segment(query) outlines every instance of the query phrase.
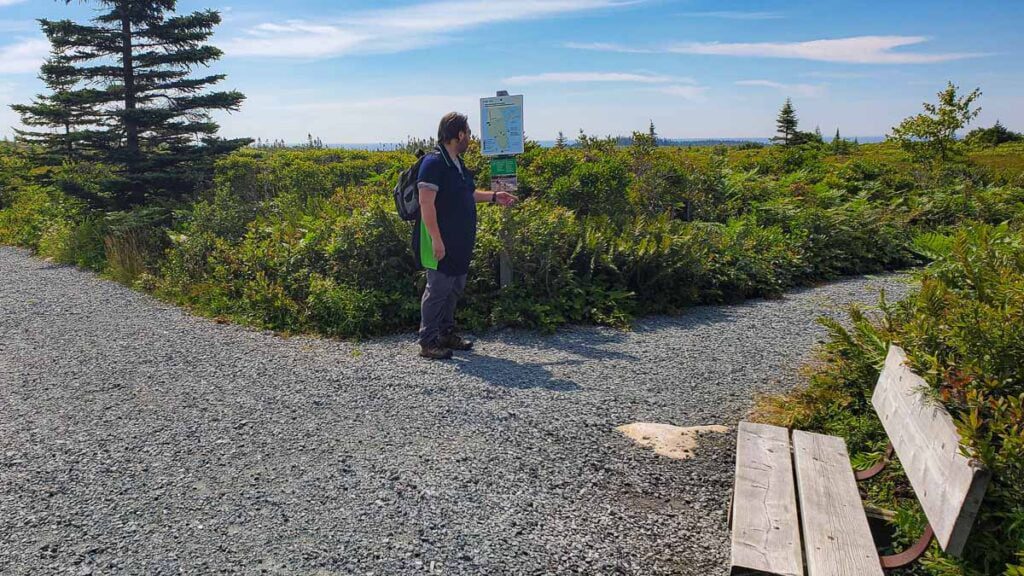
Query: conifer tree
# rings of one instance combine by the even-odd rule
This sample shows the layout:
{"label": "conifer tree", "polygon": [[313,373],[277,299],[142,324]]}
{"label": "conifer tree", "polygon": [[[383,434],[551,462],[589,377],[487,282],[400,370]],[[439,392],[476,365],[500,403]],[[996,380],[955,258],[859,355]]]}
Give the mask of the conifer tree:
{"label": "conifer tree", "polygon": [[648,136],[653,146],[657,146],[657,134],[655,130],[655,127],[651,119],[649,126]]}
{"label": "conifer tree", "polygon": [[88,134],[83,128],[97,122],[98,118],[92,106],[103,94],[95,89],[75,89],[80,80],[76,68],[68,63],[68,58],[64,53],[54,50],[42,66],[39,77],[52,93],[37,95],[30,105],[11,105],[12,109],[19,114],[25,126],[35,128],[51,128],[47,131],[14,129],[20,141],[39,146],[42,150],[43,161],[48,164],[58,164],[65,160],[78,160],[85,157],[86,151],[81,144]]}
{"label": "conifer tree", "polygon": [[839,129],[837,127],[835,135],[831,143],[831,149],[833,154],[846,154],[849,150],[849,143],[841,137]]}
{"label": "conifer tree", "polygon": [[562,131],[559,131],[555,143],[555,147],[559,149],[563,149],[567,147],[567,139]]}
{"label": "conifer tree", "polygon": [[[114,185],[112,209],[125,209],[152,200],[181,198],[209,178],[214,158],[251,143],[250,139],[227,140],[216,137],[219,127],[209,116],[214,110],[237,111],[245,97],[238,91],[206,91],[207,87],[223,81],[225,74],[190,77],[195,68],[208,66],[223,55],[218,48],[205,44],[221,20],[217,11],[207,10],[184,15],[174,15],[176,0],[95,0],[101,11],[87,25],[68,20],[40,20],[65,79],[75,80],[74,89],[65,89],[67,99],[85,107],[83,119],[88,123],[74,138],[97,159],[117,166],[120,178]],[[26,110],[31,121],[46,123],[45,116]]]}
{"label": "conifer tree", "polygon": [[797,133],[798,121],[790,98],[787,98],[785,103],[781,110],[777,119],[777,131],[779,135],[771,139],[774,141],[781,142],[785,145],[792,144]]}

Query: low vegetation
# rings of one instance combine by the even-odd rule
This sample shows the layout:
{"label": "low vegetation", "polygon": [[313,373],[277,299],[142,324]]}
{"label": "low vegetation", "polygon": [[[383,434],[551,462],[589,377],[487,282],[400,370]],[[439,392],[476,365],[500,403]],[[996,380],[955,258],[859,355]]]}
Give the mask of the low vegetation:
{"label": "low vegetation", "polygon": [[[779,125],[789,135],[773,146],[661,147],[652,127],[622,146],[618,139],[586,137],[548,149],[531,143],[519,160],[520,206],[505,212],[481,206],[478,245],[459,322],[469,327],[520,326],[550,331],[569,322],[625,326],[639,315],[677,312],[691,305],[778,296],[788,289],[844,276],[924,265],[920,289],[903,304],[882,304],[880,316],[852,310],[853,329],[830,323],[831,336],[805,387],[788,396],[762,400],[761,419],[843,435],[861,465],[878,456],[884,436],[867,403],[886,342],[899,342],[958,419],[967,450],[993,470],[995,478],[965,560],[955,561],[934,550],[921,570],[934,574],[1021,574],[1024,526],[1022,388],[1024,261],[1020,223],[1024,208],[1024,147],[1000,127],[966,142],[923,114],[894,133],[892,141],[867,145],[798,131],[792,109]],[[44,150],[21,143],[0,145],[0,243],[27,247],[54,261],[85,267],[203,314],[281,331],[359,337],[413,330],[423,281],[409,249],[411,227],[396,216],[390,192],[399,172],[412,163],[415,141],[400,151],[376,152],[327,149],[311,138],[306,147],[246,147],[219,158],[191,197],[166,196],[122,209],[100,209],[91,199],[107,197],[109,183],[124,180],[125,167],[92,160],[52,162]],[[871,499],[897,511],[897,542],[914,538],[923,520],[897,470],[873,485]],[[951,85],[934,112],[950,106],[966,122],[973,110]],[[482,188],[489,185],[488,165],[474,145],[466,157]],[[513,285],[500,289],[498,267],[505,249],[513,267]]]}
{"label": "low vegetation", "polygon": [[[884,451],[887,438],[869,402],[890,342],[907,349],[913,368],[927,380],[934,395],[953,414],[968,456],[976,458],[992,472],[992,479],[963,560],[950,559],[934,545],[923,564],[930,574],[1024,574],[1024,333],[1024,232],[1018,226],[971,224],[946,233],[923,233],[914,240],[914,250],[933,261],[916,275],[921,286],[900,303],[881,302],[877,315],[855,308],[850,311],[850,329],[834,321],[823,321],[831,335],[819,353],[819,362],[808,369],[808,385],[790,394],[762,399],[757,412],[758,420],[845,437],[856,466],[865,467],[877,460]],[[869,483],[871,504],[896,511],[897,545],[906,546],[920,533],[926,521],[902,473],[896,469]]]}

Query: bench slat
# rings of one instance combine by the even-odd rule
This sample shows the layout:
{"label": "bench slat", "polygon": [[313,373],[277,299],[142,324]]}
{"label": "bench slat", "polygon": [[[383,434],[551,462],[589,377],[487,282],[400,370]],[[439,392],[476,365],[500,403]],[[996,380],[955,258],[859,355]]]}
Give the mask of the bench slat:
{"label": "bench slat", "polygon": [[731,574],[748,574],[754,572],[791,576],[803,576],[803,570],[795,489],[788,431],[784,428],[741,421],[738,426],[736,467],[732,517]]}
{"label": "bench slat", "polygon": [[989,480],[989,473],[959,452],[960,437],[950,415],[942,406],[927,398],[923,392],[928,384],[907,366],[905,352],[897,346],[890,346],[884,368],[872,397],[872,402],[942,548],[953,555],[960,555],[975,518]]}
{"label": "bench slat", "polygon": [[809,576],[882,576],[883,572],[859,494],[844,440],[841,438],[793,430],[794,456],[802,530]]}

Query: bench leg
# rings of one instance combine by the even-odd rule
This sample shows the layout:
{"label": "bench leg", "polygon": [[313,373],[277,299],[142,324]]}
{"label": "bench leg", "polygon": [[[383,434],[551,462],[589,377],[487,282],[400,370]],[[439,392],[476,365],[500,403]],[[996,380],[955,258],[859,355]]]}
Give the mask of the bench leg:
{"label": "bench leg", "polygon": [[889,442],[885,454],[882,459],[872,466],[867,469],[858,471],[854,471],[856,481],[863,481],[872,478],[878,474],[884,469],[891,459],[894,451],[894,446]]}
{"label": "bench leg", "polygon": [[882,556],[880,559],[882,568],[887,570],[899,568],[906,566],[912,563],[922,556],[928,548],[934,535],[932,527],[928,524],[921,536],[911,547],[897,554]]}

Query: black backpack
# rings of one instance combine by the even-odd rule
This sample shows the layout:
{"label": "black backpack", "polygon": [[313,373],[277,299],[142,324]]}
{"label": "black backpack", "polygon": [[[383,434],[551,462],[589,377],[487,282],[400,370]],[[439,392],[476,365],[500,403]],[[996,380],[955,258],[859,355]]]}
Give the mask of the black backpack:
{"label": "black backpack", "polygon": [[394,198],[398,214],[404,221],[414,221],[419,218],[420,212],[418,193],[418,176],[421,165],[426,155],[423,150],[418,150],[416,154],[417,160],[412,166],[401,174],[397,184],[394,189]]}

